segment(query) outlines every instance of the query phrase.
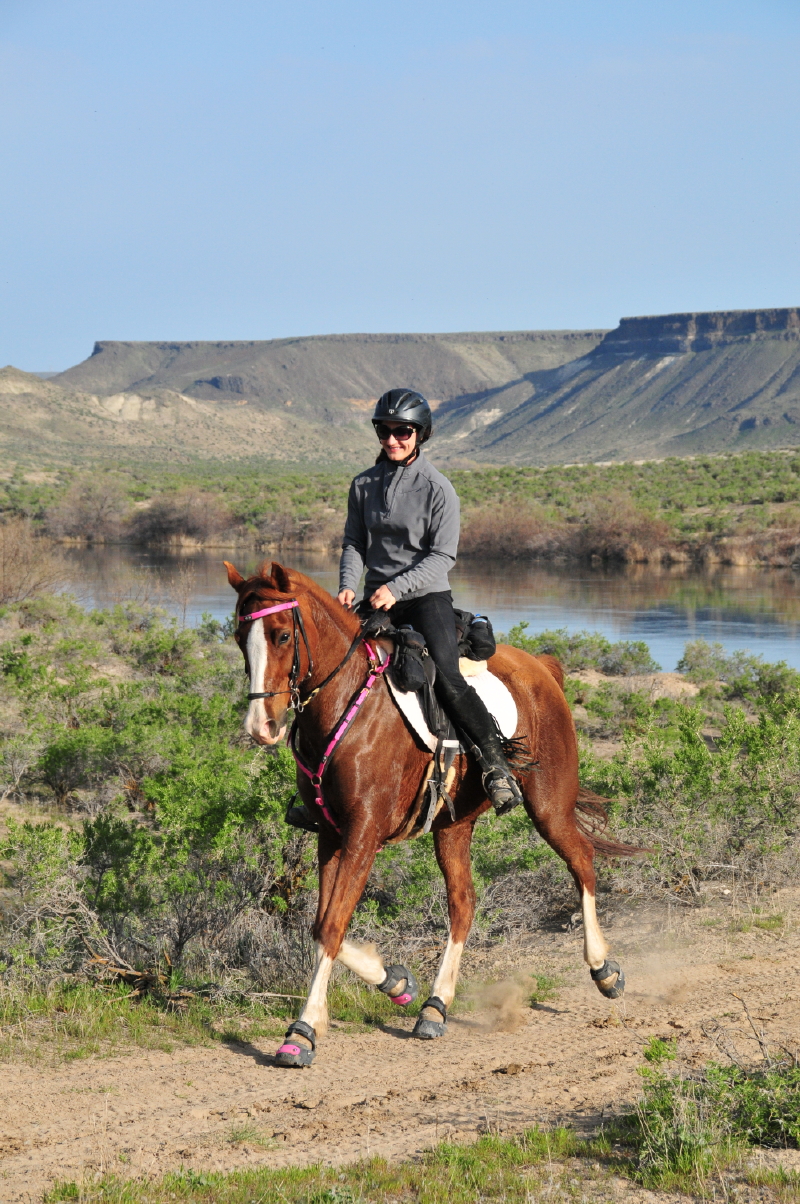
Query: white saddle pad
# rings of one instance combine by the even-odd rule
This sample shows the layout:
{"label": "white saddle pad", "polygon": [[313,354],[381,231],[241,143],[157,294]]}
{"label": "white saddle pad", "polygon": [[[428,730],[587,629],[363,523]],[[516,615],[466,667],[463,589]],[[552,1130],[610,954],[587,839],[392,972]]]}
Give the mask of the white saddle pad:
{"label": "white saddle pad", "polygon": [[[485,661],[478,662],[462,658],[459,664],[462,673],[477,692],[495,719],[504,737],[511,738],[515,733],[518,720],[517,709],[512,695],[504,683],[497,677],[489,672]],[[431,752],[435,752],[437,742],[427,725],[417,694],[413,692],[400,692],[392,681],[391,675],[387,673],[386,678],[391,693],[398,707],[422,742]]]}

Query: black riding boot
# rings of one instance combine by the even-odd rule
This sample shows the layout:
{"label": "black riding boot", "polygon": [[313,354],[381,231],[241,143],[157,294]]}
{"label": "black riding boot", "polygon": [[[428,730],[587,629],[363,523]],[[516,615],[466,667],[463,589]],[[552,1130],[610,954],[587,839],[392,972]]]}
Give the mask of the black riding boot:
{"label": "black riding boot", "polygon": [[454,695],[449,691],[444,705],[454,724],[472,743],[470,750],[476,757],[483,772],[483,785],[498,816],[505,814],[522,801],[522,793],[504,753],[501,735],[494,719],[473,687],[467,686],[466,690]]}

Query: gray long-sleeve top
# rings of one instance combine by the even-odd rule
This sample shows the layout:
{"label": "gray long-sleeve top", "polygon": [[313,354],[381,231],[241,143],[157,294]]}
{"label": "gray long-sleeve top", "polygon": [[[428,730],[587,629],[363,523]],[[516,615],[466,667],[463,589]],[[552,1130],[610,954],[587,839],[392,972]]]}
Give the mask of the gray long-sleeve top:
{"label": "gray long-sleeve top", "polygon": [[356,591],[363,567],[367,569],[365,591],[367,597],[382,584],[387,584],[398,601],[449,589],[448,573],[456,561],[460,523],[459,499],[450,481],[427,461],[421,451],[419,456],[407,466],[383,460],[356,476],[351,485],[340,567],[340,588]]}

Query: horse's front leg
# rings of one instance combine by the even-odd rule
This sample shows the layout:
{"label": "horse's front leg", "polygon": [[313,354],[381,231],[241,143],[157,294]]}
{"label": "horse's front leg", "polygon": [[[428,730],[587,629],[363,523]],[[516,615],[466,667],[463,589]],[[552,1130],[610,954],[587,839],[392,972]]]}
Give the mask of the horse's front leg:
{"label": "horse's front leg", "polygon": [[276,1053],[276,1064],[287,1067],[302,1067],[311,1065],[315,1055],[317,1038],[324,1035],[328,1026],[327,992],[334,961],[340,953],[344,936],[373,865],[378,846],[372,824],[348,833],[343,847],[331,836],[321,832],[319,839],[320,890],[316,922],[313,931],[316,951],[315,966],[306,1002],[299,1018],[289,1026],[283,1044]]}
{"label": "horse's front leg", "polygon": [[453,1001],[463,949],[474,919],[476,898],[472,875],[470,852],[474,823],[474,818],[434,831],[434,843],[436,858],[445,880],[447,894],[450,931],[430,997],[423,1006],[412,1035],[422,1039],[432,1039],[445,1035],[447,1012]]}
{"label": "horse's front leg", "polygon": [[418,984],[411,970],[401,964],[385,967],[383,959],[374,944],[362,945],[344,939],[340,949],[337,960],[360,977],[363,981],[375,987],[383,993],[395,1004],[403,1007],[407,1006],[418,997]]}

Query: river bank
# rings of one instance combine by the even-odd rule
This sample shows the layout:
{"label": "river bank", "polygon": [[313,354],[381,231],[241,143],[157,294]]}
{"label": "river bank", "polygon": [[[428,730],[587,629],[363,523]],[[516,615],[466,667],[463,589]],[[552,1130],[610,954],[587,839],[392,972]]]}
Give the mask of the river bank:
{"label": "river bank", "polygon": [[[785,451],[632,463],[447,470],[462,502],[461,557],[564,563],[712,566],[716,565],[785,567],[800,563],[800,455]],[[17,464],[0,473],[0,519],[27,518],[36,530],[66,545],[118,545],[198,550],[236,548],[260,554],[327,553],[338,547],[345,519],[351,470],[289,469],[271,462],[206,463],[187,466],[126,464],[89,471]]]}

